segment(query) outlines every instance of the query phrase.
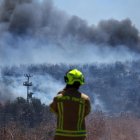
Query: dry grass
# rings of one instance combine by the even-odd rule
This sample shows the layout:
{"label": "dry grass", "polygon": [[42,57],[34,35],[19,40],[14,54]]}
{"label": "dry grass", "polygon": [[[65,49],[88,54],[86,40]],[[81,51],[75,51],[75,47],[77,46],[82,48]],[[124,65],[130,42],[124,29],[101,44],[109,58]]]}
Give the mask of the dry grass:
{"label": "dry grass", "polygon": [[[121,114],[118,116],[112,116],[114,117],[108,116],[103,116],[105,115],[101,112],[96,112],[98,113],[93,114],[87,118],[88,140],[140,140],[140,119],[130,114],[125,114],[127,113]],[[91,117],[92,116],[94,117]]]}
{"label": "dry grass", "polygon": [[[87,139],[90,140],[140,140],[140,119],[129,114],[122,114],[118,116],[109,117],[105,116],[104,115],[102,112],[97,112],[93,114],[90,114],[90,116],[88,116],[86,120],[88,132],[88,136]],[[11,122],[0,128],[0,140],[53,140],[54,133],[55,127],[55,121],[50,121],[52,122],[43,122],[37,127],[33,128],[29,128],[25,126],[19,124],[15,122]]]}

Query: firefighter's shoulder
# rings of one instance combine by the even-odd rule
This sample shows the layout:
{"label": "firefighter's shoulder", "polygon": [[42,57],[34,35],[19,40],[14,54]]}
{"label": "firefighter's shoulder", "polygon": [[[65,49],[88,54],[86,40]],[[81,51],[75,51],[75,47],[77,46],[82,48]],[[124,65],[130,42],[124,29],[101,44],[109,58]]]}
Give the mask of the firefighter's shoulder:
{"label": "firefighter's shoulder", "polygon": [[58,92],[57,95],[57,96],[61,95],[62,97],[62,95],[64,91],[65,90],[62,90]]}
{"label": "firefighter's shoulder", "polygon": [[84,93],[81,93],[81,98],[86,99],[84,100],[89,100],[89,96]]}
{"label": "firefighter's shoulder", "polygon": [[63,91],[59,91],[55,97],[55,99],[61,98],[63,95]]}

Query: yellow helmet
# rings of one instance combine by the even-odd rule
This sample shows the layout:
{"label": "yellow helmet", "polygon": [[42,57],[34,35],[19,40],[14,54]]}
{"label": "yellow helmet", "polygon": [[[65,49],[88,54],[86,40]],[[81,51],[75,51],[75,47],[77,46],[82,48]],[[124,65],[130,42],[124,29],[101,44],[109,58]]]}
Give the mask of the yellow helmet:
{"label": "yellow helmet", "polygon": [[68,85],[72,85],[76,82],[79,82],[81,86],[82,85],[84,84],[84,74],[83,76],[82,72],[78,71],[80,70],[74,69],[69,71],[68,71],[64,77],[65,81]]}

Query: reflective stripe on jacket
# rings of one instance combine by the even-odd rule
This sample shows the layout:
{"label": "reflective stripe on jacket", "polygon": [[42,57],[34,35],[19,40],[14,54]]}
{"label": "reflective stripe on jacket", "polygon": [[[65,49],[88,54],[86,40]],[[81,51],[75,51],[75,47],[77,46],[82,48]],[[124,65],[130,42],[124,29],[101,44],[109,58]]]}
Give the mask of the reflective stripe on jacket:
{"label": "reflective stripe on jacket", "polygon": [[51,110],[57,114],[57,126],[56,133],[55,135],[71,137],[81,137],[81,136],[85,137],[86,135],[85,119],[86,115],[88,115],[90,111],[90,104],[89,97],[73,88],[68,88],[58,93],[58,94],[50,105]]}

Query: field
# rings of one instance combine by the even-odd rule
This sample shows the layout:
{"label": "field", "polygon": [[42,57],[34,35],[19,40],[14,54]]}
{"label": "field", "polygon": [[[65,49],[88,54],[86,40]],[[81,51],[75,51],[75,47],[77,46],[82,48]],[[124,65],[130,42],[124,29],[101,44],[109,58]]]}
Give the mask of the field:
{"label": "field", "polygon": [[[127,113],[122,113],[117,116],[104,116],[106,115],[99,111],[98,112],[92,113],[86,118],[87,127],[88,133],[87,140],[139,140],[140,138],[140,120],[139,118]],[[55,118],[53,115],[50,119],[50,121],[42,121],[38,126],[34,127],[30,127],[26,125],[23,125],[17,122],[12,121],[12,120],[7,124],[0,128],[0,136],[1,140],[53,140],[54,133],[55,129]]]}

